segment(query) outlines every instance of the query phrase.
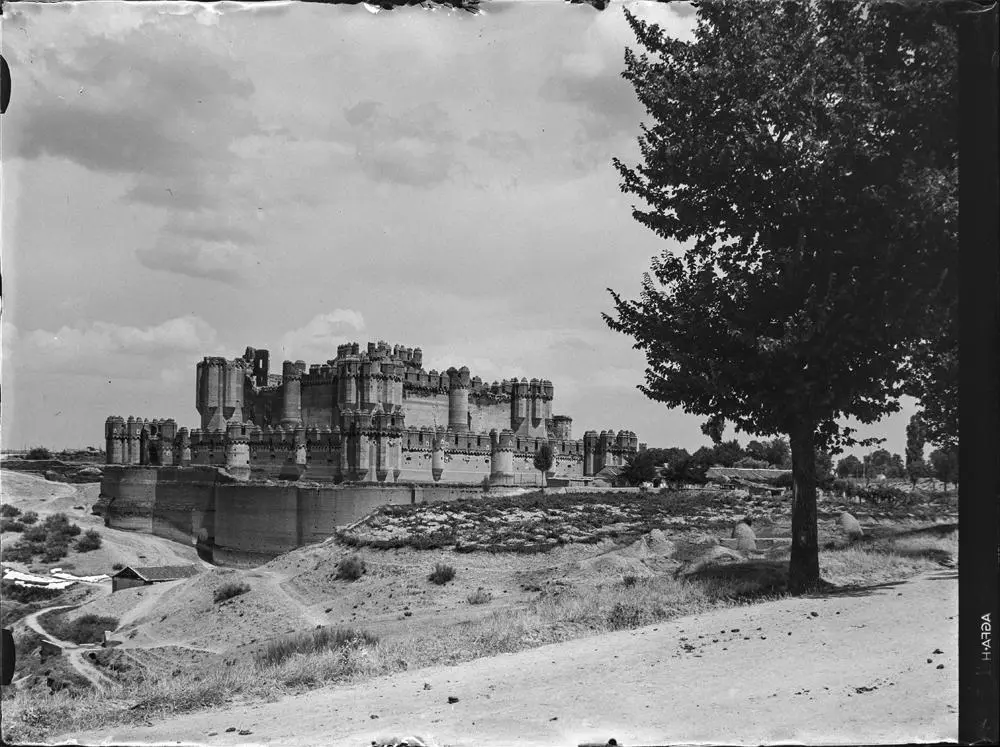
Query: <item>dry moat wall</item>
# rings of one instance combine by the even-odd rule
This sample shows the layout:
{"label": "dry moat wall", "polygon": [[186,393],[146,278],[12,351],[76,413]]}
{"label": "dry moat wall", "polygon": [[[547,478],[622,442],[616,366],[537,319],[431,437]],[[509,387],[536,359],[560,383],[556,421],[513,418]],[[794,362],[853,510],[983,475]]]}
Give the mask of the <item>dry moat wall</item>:
{"label": "dry moat wall", "polygon": [[194,544],[204,559],[223,566],[249,567],[259,565],[287,551],[331,537],[338,528],[356,522],[381,505],[443,501],[482,496],[482,487],[428,484],[366,484],[332,485],[238,482],[221,469],[206,466],[178,467],[109,466],[105,466],[100,495],[108,527],[146,532],[186,544]]}

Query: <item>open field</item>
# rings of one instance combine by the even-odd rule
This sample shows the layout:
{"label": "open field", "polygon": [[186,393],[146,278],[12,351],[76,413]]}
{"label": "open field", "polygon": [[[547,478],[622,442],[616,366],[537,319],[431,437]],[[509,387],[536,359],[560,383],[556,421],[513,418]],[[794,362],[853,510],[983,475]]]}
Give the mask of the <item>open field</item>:
{"label": "open field", "polygon": [[[407,540],[388,550],[353,540],[335,539],[288,553],[259,568],[245,571],[211,568],[194,578],[109,594],[95,591],[65,618],[70,621],[89,614],[117,618],[119,647],[102,651],[93,663],[116,682],[103,697],[77,683],[55,694],[35,687],[5,694],[4,734],[11,740],[38,739],[71,732],[149,723],[170,715],[223,707],[231,703],[270,701],[323,686],[353,687],[429,667],[450,666],[583,639],[593,641],[694,615],[719,614],[769,600],[783,600],[788,541],[787,503],[779,499],[748,499],[705,491],[696,502],[691,496],[559,497],[426,505],[404,512],[381,512],[353,530],[356,538],[373,523],[384,528],[401,516],[408,535],[440,535],[441,525],[481,534],[478,523],[489,523],[502,542],[515,538],[527,544],[534,540],[524,527],[550,525],[585,536],[544,551],[468,552],[446,547],[418,550]],[[833,521],[842,507],[828,502],[821,507],[821,564],[826,580],[847,589],[869,587],[951,567],[958,560],[954,510],[930,505],[857,513],[866,529],[866,539],[849,544]],[[122,556],[132,542],[165,543],[180,553],[192,550],[154,537],[102,529],[109,558]],[[759,539],[757,551],[736,554],[728,531],[733,521],[751,512]],[[357,556],[366,571],[354,582],[338,578],[340,561]],[[47,502],[46,483],[20,486],[36,506]],[[439,586],[428,579],[437,564],[452,566],[455,578]],[[250,590],[216,603],[216,591],[230,583],[245,584]],[[613,533],[593,516],[623,516]],[[91,486],[57,486],[82,491],[64,500],[83,501]]]}

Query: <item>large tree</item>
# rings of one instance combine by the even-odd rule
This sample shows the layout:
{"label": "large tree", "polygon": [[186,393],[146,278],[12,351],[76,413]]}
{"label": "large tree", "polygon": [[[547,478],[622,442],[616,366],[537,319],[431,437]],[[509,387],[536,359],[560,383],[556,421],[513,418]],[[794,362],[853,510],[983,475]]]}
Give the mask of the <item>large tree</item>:
{"label": "large tree", "polygon": [[949,303],[956,262],[956,43],[947,11],[939,4],[856,3],[818,0],[807,3],[702,2],[692,42],[670,38],[658,27],[625,12],[642,50],[627,50],[625,73],[653,122],[642,127],[639,164],[633,167],[616,160],[623,188],[646,204],[632,209],[635,219],[672,243],[652,264],[637,301],[612,291],[617,314],[604,316],[611,327],[633,337],[649,363],[641,390],[654,400],[709,418],[724,418],[741,431],[765,436],[788,435],[794,480],[789,588],[798,594],[820,583],[816,517],[816,452],[856,443],[842,418],[871,423],[897,409],[916,347],[940,320],[929,311]]}

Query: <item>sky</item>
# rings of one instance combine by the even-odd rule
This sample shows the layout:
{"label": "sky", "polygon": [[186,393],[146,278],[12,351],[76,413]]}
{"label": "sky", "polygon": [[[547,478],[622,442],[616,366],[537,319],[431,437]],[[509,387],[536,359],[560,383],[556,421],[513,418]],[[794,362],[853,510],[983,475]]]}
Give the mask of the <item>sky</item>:
{"label": "sky", "polygon": [[[611,158],[636,163],[643,110],[621,73],[625,46],[635,46],[622,5],[684,39],[694,23],[690,6],[614,2],[607,10],[547,1],[489,3],[481,14],[416,7],[377,13],[366,7],[310,4],[64,3],[7,5],[2,22],[2,51],[12,70],[12,103],[0,122],[2,156],[3,386],[0,439],[4,448],[102,446],[106,416],[175,417],[180,425],[195,426],[195,365],[204,355],[239,357],[247,346],[270,349],[273,369],[285,358],[319,362],[335,357],[337,344],[380,340],[423,348],[426,369],[465,365],[485,380],[519,377],[552,379],[555,387],[554,413],[573,416],[575,437],[590,429],[630,429],[651,446],[702,446],[701,418],[649,401],[638,391],[646,361],[625,335],[611,331],[600,316],[613,310],[608,287],[634,298],[652,257],[677,248],[631,219],[632,196],[622,195]],[[859,433],[887,437],[886,448],[902,454],[911,401],[901,411]]]}

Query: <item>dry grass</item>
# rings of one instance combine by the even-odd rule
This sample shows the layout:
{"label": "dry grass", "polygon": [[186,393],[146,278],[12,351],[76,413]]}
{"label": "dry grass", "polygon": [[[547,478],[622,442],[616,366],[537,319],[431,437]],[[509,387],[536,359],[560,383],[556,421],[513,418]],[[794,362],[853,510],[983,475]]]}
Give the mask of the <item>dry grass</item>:
{"label": "dry grass", "polygon": [[[221,706],[234,700],[267,701],[288,693],[332,683],[353,682],[408,669],[467,661],[482,657],[515,652],[545,644],[641,626],[719,608],[780,598],[785,592],[787,557],[707,568],[685,579],[660,574],[645,579],[634,576],[596,585],[563,583],[547,588],[525,606],[498,606],[482,618],[441,629],[418,630],[382,641],[364,632],[327,629],[276,639],[257,657],[206,670],[202,675],[185,674],[172,678],[134,673],[105,696],[93,692],[44,694],[19,692],[4,703],[4,737],[11,742],[26,742],[115,725],[142,722],[175,714]],[[820,553],[823,577],[838,585],[865,585],[899,579],[939,567],[944,557],[957,558],[957,527],[941,527],[872,538]]]}

